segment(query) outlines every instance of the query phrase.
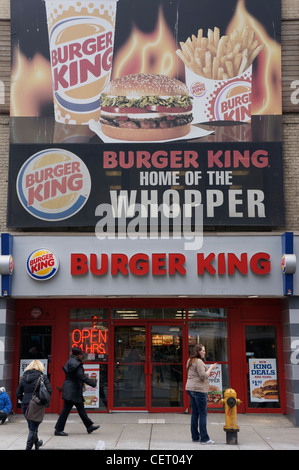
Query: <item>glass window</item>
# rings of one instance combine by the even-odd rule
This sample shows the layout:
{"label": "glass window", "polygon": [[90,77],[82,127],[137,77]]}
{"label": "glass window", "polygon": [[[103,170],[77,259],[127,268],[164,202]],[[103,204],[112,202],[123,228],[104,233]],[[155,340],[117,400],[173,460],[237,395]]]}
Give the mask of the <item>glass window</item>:
{"label": "glass window", "polygon": [[137,308],[128,308],[130,309],[122,308],[117,309],[111,309],[111,318],[128,319],[132,320],[135,319],[182,319],[186,318],[186,313],[185,309],[175,308],[156,308],[151,309]]}
{"label": "glass window", "polygon": [[227,329],[227,322],[189,322],[189,330],[188,334],[189,348],[189,353],[191,352],[193,347],[197,344],[204,344],[206,351],[206,361],[210,361],[223,362],[228,361]]}
{"label": "glass window", "polygon": [[151,347],[152,369],[151,391],[152,407],[179,407],[183,406],[183,366],[182,362],[183,358],[182,326],[178,325],[155,325],[151,327]]}
{"label": "glass window", "polygon": [[[22,326],[20,334],[20,351],[19,374],[19,380],[23,375],[24,371],[31,362],[36,359],[43,363],[45,368],[44,373],[48,375],[48,376],[51,381],[50,368],[51,352],[52,326],[47,326],[38,325],[34,326]],[[21,407],[19,400],[17,406]]]}
{"label": "glass window", "polygon": [[144,362],[145,360],[145,326],[120,326],[115,328],[114,337],[114,344],[115,348],[114,359],[116,363],[123,362],[129,363]]}
{"label": "glass window", "polygon": [[227,318],[227,310],[224,308],[198,308],[194,307],[196,308],[189,308],[188,311],[188,316],[189,320],[202,318],[219,319]]}
{"label": "glass window", "polygon": [[144,407],[146,398],[144,365],[145,361],[145,348],[146,344],[145,331],[145,326],[116,326],[114,332],[114,400],[113,402],[115,407]]}
{"label": "glass window", "polygon": [[96,308],[92,309],[88,308],[74,308],[70,309],[70,319],[89,319],[93,320],[102,319],[108,319],[108,309],[100,309]]}
{"label": "glass window", "polygon": [[183,407],[183,377],[182,364],[161,364],[154,364],[152,367],[152,376],[151,382],[152,390],[151,395],[153,407]]}
{"label": "glass window", "polygon": [[85,360],[90,361],[108,361],[108,325],[103,322],[93,322],[79,321],[77,322],[71,322],[70,324],[69,339],[70,349],[75,346],[81,347],[85,355]]}
{"label": "glass window", "polygon": [[276,326],[272,325],[247,325],[245,328],[246,350],[246,360],[248,364],[247,387],[248,408],[280,408],[279,374],[277,360],[277,345]]}

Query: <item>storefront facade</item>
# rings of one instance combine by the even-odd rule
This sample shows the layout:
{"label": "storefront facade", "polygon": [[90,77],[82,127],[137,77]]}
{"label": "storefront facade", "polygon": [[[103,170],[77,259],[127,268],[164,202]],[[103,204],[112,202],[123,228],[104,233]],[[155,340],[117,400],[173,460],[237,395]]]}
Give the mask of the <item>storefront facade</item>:
{"label": "storefront facade", "polygon": [[[263,412],[288,413],[285,373],[284,316],[283,274],[281,269],[282,245],[280,236],[249,236],[205,237],[200,251],[181,251],[181,241],[168,240],[148,243],[146,254],[141,240],[106,240],[104,254],[102,242],[94,237],[57,236],[53,237],[13,236],[14,270],[11,293],[14,300],[15,316],[13,372],[13,390],[15,390],[23,368],[34,357],[42,359],[45,363],[54,391],[50,412],[59,412],[62,404],[61,393],[64,376],[62,368],[74,344],[84,349],[86,372],[98,378],[99,388],[86,391],[86,405],[92,412],[108,412],[122,410],[139,410],[153,412],[184,412],[190,407],[184,387],[186,379],[186,361],[194,344],[203,342],[207,351],[206,362],[217,362],[218,366],[211,380],[209,396],[209,410],[223,412],[219,402],[222,392],[228,387],[234,388],[242,402],[239,411],[245,413]],[[265,379],[276,380],[278,389],[267,397],[262,390]]]}
{"label": "storefront facade", "polygon": [[[183,2],[141,2],[139,9],[132,0],[118,0],[116,13],[111,79],[131,74],[154,73],[176,78],[186,83],[192,96],[193,120],[190,134],[165,141],[111,140],[101,132],[97,115],[93,124],[83,126],[68,115],[59,117],[56,112],[58,94],[53,94],[51,67],[63,88],[70,72],[76,108],[78,98],[90,106],[84,90],[97,89],[77,83],[79,67],[89,64],[89,79],[97,78],[97,70],[90,61],[94,39],[83,41],[86,57],[81,61],[71,61],[68,72],[61,54],[62,68],[55,70],[56,52],[50,49],[45,1],[30,0],[30,8],[20,0],[11,0],[11,73],[9,165],[6,217],[3,231],[13,233],[1,247],[1,256],[13,255],[14,269],[1,272],[0,325],[0,383],[10,390],[16,412],[21,411],[13,395],[27,362],[35,356],[44,361],[53,389],[53,399],[48,411],[58,413],[62,405],[63,366],[74,343],[84,349],[87,373],[98,378],[97,390],[85,390],[86,406],[92,413],[128,410],[183,412],[190,408],[185,388],[187,359],[193,345],[200,342],[206,346],[208,363],[217,362],[209,394],[209,410],[223,412],[219,402],[220,394],[229,386],[235,388],[242,402],[238,410],[243,413],[285,413],[299,426],[298,328],[299,306],[294,257],[290,265],[288,256],[296,255],[296,236],[289,246],[280,230],[294,230],[297,226],[296,191],[293,146],[297,133],[285,139],[286,161],[282,155],[281,32],[286,45],[292,35],[281,30],[281,2],[264,0],[223,2],[215,0],[206,8],[203,0]],[[229,83],[217,81],[214,91],[198,72],[190,75],[191,62],[182,61],[177,49],[203,34],[206,41],[215,34],[210,50],[215,50],[218,34],[225,38],[231,30],[247,32],[254,45],[260,44],[253,63]],[[285,215],[283,171],[289,171]],[[63,51],[78,51],[77,38],[73,44],[63,46]],[[171,113],[183,112],[180,103],[171,106]],[[169,113],[153,104],[147,111]],[[96,40],[97,48],[104,48],[100,35]],[[272,380],[272,390],[265,390],[267,380]],[[292,63],[286,53],[285,69]],[[197,114],[207,107],[205,118]],[[6,187],[1,198],[6,201]]]}

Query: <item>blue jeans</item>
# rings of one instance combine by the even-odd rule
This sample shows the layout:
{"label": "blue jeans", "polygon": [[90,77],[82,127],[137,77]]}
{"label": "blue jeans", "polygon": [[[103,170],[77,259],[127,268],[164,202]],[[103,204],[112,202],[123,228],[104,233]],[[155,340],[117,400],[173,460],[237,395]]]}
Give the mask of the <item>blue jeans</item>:
{"label": "blue jeans", "polygon": [[[27,423],[29,431],[36,432],[38,431],[39,425],[40,423],[35,422],[31,421],[27,421]],[[20,406],[22,407],[22,411],[24,415],[25,415],[28,405],[28,404]]]}
{"label": "blue jeans", "polygon": [[191,420],[191,432],[192,440],[195,441],[207,442],[210,438],[207,432],[207,394],[199,392],[191,391],[187,391],[190,399],[190,403],[192,411]]}

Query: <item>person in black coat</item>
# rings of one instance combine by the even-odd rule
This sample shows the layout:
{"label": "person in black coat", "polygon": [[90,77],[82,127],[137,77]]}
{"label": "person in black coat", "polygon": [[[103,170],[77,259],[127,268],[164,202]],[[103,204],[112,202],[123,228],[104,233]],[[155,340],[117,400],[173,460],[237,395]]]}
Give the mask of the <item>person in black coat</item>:
{"label": "person in black coat", "polygon": [[56,423],[55,428],[54,435],[59,436],[65,436],[69,435],[63,431],[69,414],[73,406],[75,406],[81,419],[89,434],[101,426],[95,426],[91,420],[87,415],[84,405],[83,390],[84,384],[90,385],[92,387],[96,387],[97,381],[91,379],[86,375],[85,375],[82,361],[83,357],[83,351],[77,347],[72,348],[72,355],[63,368],[65,375],[65,380],[63,386],[63,390],[62,397],[64,401],[64,407]]}
{"label": "person in black coat", "polygon": [[[44,364],[38,360],[33,360],[26,368],[17,388],[16,392],[16,396],[21,402],[21,406],[23,414],[25,415],[28,405],[32,397],[38,380],[41,375],[43,376],[45,385],[51,396],[52,390],[49,380],[47,376],[43,374],[44,370]],[[29,431],[27,442],[26,445],[26,450],[31,450],[34,444],[37,451],[44,441],[38,439],[38,428],[40,423],[27,420]]]}

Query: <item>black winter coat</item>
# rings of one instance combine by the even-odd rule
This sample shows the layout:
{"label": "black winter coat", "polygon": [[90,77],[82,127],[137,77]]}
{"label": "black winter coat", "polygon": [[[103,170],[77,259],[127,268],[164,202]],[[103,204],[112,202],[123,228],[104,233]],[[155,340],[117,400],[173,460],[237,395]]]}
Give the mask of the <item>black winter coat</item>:
{"label": "black winter coat", "polygon": [[26,405],[30,402],[38,379],[42,374],[44,379],[45,385],[50,394],[52,394],[52,389],[48,377],[37,370],[32,369],[32,370],[25,371],[16,391],[16,396],[22,403],[22,405]]}
{"label": "black winter coat", "polygon": [[65,380],[63,386],[63,391],[62,398],[65,400],[71,401],[75,403],[80,403],[84,401],[83,394],[83,390],[84,384],[89,384],[92,388],[96,386],[97,382],[91,379],[89,379],[87,375],[85,375],[82,361],[75,356],[71,356],[71,357],[66,363],[63,368],[65,375]]}

